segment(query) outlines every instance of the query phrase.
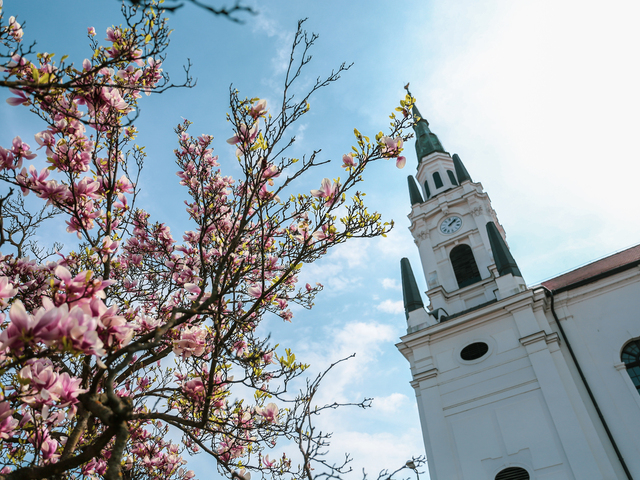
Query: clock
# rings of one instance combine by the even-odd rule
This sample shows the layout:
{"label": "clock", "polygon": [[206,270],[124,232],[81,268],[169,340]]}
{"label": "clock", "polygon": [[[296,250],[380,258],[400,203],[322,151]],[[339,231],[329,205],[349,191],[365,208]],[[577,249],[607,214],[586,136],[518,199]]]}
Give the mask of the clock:
{"label": "clock", "polygon": [[454,233],[458,231],[462,225],[462,219],[457,216],[452,216],[447,218],[441,223],[440,227],[440,231],[444,234],[450,234]]}

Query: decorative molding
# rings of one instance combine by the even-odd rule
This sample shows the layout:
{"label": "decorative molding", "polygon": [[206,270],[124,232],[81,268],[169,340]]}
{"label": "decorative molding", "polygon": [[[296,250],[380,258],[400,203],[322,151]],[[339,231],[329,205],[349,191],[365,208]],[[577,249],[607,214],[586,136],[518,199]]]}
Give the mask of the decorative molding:
{"label": "decorative molding", "polygon": [[[418,373],[413,376],[413,382],[411,382],[412,386],[414,382],[418,384],[423,381],[434,378],[436,378],[438,374],[438,369],[434,367],[422,372]],[[418,388],[415,385],[414,388]]]}
{"label": "decorative molding", "polygon": [[523,337],[519,339],[520,343],[524,346],[530,345],[546,339],[546,335],[544,331],[540,331],[533,334]]}
{"label": "decorative molding", "polygon": [[475,217],[482,215],[484,212],[484,210],[482,206],[481,205],[477,205],[471,209],[471,214]]}
{"label": "decorative molding", "polygon": [[523,346],[527,346],[538,342],[544,340],[547,344],[556,343],[560,344],[560,339],[557,333],[546,334],[544,331],[540,331],[533,334],[518,339]]}
{"label": "decorative molding", "polygon": [[620,362],[620,363],[614,365],[614,368],[619,371],[626,371],[626,365],[624,362]]}
{"label": "decorative molding", "polygon": [[559,345],[560,345],[560,338],[558,334],[554,332],[546,336],[545,340],[547,344],[556,343]]}

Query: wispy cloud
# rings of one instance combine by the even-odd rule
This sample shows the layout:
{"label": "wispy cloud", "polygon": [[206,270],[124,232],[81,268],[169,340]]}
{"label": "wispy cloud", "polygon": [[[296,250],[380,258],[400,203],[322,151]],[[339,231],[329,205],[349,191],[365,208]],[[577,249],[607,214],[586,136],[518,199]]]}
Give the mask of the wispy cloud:
{"label": "wispy cloud", "polygon": [[382,302],[376,306],[377,309],[386,313],[394,314],[398,314],[404,312],[404,306],[402,300],[392,301],[394,300],[387,299]]}
{"label": "wispy cloud", "polygon": [[402,286],[398,283],[396,279],[392,278],[383,278],[381,281],[383,288],[386,289],[400,290]]}
{"label": "wispy cloud", "polygon": [[402,408],[404,408],[408,405],[412,406],[411,401],[406,395],[396,392],[384,397],[376,397],[373,402],[372,406],[374,411],[378,411],[387,414],[393,414],[397,412]]}

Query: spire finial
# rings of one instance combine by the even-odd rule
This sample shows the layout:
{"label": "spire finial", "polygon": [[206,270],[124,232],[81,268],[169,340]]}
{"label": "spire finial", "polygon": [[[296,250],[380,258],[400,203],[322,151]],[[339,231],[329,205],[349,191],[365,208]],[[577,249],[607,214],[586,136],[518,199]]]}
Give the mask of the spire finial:
{"label": "spire finial", "polygon": [[[412,114],[414,119],[414,123],[413,127],[416,134],[416,142],[415,146],[419,164],[424,157],[436,152],[448,153],[444,149],[437,136],[429,130],[429,122],[420,113],[415,102],[412,107]],[[409,83],[406,83],[405,88],[410,96]]]}

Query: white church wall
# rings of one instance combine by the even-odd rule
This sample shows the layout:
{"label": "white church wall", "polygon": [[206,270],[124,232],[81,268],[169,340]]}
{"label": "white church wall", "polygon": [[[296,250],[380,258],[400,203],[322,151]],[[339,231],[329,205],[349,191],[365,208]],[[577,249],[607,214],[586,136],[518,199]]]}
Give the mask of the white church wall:
{"label": "white church wall", "polygon": [[[637,455],[640,450],[640,396],[632,383],[620,358],[622,348],[631,340],[640,338],[640,271],[633,269],[555,296],[556,310],[576,356],[620,451],[632,475],[640,478],[640,462]],[[601,427],[597,429],[610,458],[615,458],[615,453],[606,436],[605,428]],[[591,404],[586,389],[582,387],[579,391],[587,407]],[[595,425],[599,426],[596,409],[591,407],[589,411]],[[574,372],[573,377],[578,379],[578,373]],[[624,473],[620,472],[619,478],[624,478]]]}

